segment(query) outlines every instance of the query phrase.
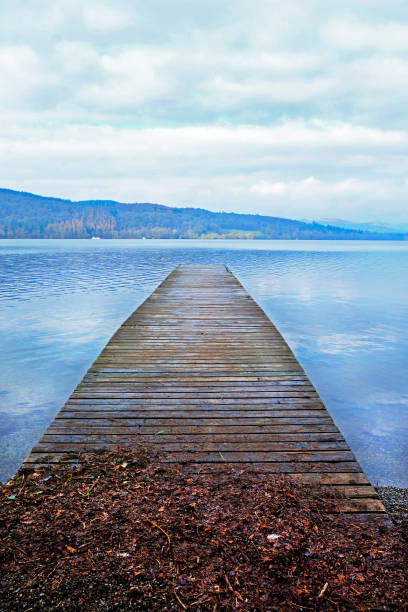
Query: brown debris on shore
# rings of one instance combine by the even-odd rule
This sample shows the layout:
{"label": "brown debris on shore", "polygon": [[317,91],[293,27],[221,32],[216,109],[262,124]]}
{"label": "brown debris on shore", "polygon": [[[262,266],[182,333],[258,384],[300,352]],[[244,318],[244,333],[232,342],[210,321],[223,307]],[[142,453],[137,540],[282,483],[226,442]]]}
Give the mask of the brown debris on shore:
{"label": "brown debris on shore", "polygon": [[337,500],[329,489],[301,486],[286,478],[243,472],[233,468],[207,475],[193,475],[181,468],[166,468],[141,448],[136,451],[123,449],[82,458],[81,465],[21,471],[2,490],[0,517],[0,610],[112,610],[277,611],[296,610],[333,611],[408,610],[407,541],[396,529],[380,523],[362,523],[335,513]]}

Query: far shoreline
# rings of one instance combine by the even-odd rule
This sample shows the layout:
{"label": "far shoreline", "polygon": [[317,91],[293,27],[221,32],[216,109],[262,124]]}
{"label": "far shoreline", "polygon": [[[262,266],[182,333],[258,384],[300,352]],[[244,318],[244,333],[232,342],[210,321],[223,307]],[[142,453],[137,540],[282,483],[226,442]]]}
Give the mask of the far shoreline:
{"label": "far shoreline", "polygon": [[404,239],[398,238],[393,239],[387,238],[382,239],[378,238],[371,239],[361,238],[279,238],[259,238],[255,237],[251,238],[243,237],[242,238],[221,236],[201,237],[175,237],[173,238],[141,237],[65,237],[61,236],[57,237],[30,237],[8,237],[2,236],[0,240],[3,241],[7,240],[11,241],[30,240],[40,241],[79,240],[88,242],[93,240],[138,241],[153,241],[158,242],[173,241],[194,242],[203,241],[207,242],[212,241],[224,241],[241,243],[250,242],[287,242],[294,243],[301,242],[312,243],[310,242],[345,243],[408,243],[408,238]]}

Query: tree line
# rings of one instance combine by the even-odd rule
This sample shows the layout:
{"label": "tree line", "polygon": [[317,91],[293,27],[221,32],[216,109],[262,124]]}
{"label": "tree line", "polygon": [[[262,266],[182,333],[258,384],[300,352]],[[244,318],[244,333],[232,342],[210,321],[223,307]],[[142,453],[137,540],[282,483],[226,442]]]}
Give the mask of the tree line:
{"label": "tree line", "polygon": [[316,223],[308,223],[277,217],[259,215],[216,212],[193,208],[180,208],[148,203],[132,203],[128,204],[102,200],[73,202],[69,200],[38,196],[29,193],[0,189],[0,238],[164,238],[229,238],[252,239],[296,239],[393,240],[406,239],[408,235],[392,233],[378,233],[340,228]]}

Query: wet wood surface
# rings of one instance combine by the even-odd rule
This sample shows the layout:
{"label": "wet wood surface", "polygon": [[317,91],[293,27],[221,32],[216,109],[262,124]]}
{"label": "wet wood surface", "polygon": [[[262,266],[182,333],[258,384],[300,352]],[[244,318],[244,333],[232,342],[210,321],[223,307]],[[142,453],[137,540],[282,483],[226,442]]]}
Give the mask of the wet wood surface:
{"label": "wet wood surface", "polygon": [[90,452],[143,442],[159,450],[165,464],[185,464],[189,471],[203,473],[232,465],[239,469],[254,466],[262,473],[287,474],[305,483],[317,483],[334,487],[343,493],[340,510],[358,515],[383,513],[384,508],[307,376],[280,333],[235,277],[225,266],[179,265],[116,332],[25,461],[27,466],[68,460],[80,451]]}

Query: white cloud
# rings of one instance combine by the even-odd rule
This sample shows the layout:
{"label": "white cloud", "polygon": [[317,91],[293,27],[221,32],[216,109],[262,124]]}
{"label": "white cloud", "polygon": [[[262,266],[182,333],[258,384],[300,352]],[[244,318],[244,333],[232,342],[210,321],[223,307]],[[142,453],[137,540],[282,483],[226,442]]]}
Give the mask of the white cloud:
{"label": "white cloud", "polygon": [[124,27],[129,26],[130,14],[128,10],[120,9],[99,2],[96,4],[84,5],[82,15],[87,28],[94,29],[99,32],[106,34]]}
{"label": "white cloud", "polygon": [[387,101],[393,105],[401,103],[401,95],[408,87],[408,60],[401,57],[386,55],[379,56],[375,55],[367,59],[356,60],[352,66],[355,77],[359,79],[363,85],[361,93],[362,98],[365,93],[376,98],[374,103],[383,105]]}
{"label": "white cloud", "polygon": [[286,207],[287,216],[299,215],[301,208],[305,211],[306,217],[322,218],[329,211],[331,216],[360,220],[364,218],[380,220],[386,218],[391,213],[396,216],[398,210],[403,217],[408,218],[408,211],[405,203],[408,196],[408,185],[402,181],[391,181],[387,178],[366,180],[352,177],[338,181],[334,180],[322,181],[312,176],[302,179],[284,182],[269,182],[263,179],[249,187],[249,192],[261,198],[271,206]]}
{"label": "white cloud", "polygon": [[[52,195],[58,195],[75,199],[110,198],[125,201],[149,201],[229,210],[246,211],[299,218],[332,216],[361,220],[382,220],[388,216],[408,220],[407,207],[408,183],[406,174],[391,173],[394,156],[403,157],[408,149],[408,132],[390,131],[312,121],[308,122],[287,122],[274,127],[230,126],[215,126],[148,129],[119,129],[108,126],[70,126],[15,130],[11,125],[7,133],[0,141],[0,185]],[[359,160],[357,166],[353,162],[354,156]]]}
{"label": "white cloud", "polygon": [[341,5],[320,0],[281,2],[277,0],[202,1],[132,0],[58,0],[3,0],[0,9],[0,185],[75,197],[110,197],[129,200],[148,200],[300,216],[333,214],[363,219],[407,217],[406,206],[407,185],[408,21],[403,0],[389,0],[386,7],[379,0],[343,1]]}
{"label": "white cloud", "polygon": [[[216,120],[222,117],[231,121],[267,124],[283,116],[311,116],[342,120],[347,122],[370,123],[375,119],[394,124],[398,116],[394,109],[404,109],[408,103],[406,43],[408,22],[376,24],[352,15],[346,18],[333,7],[328,12],[323,1],[311,2],[307,11],[300,1],[283,6],[276,2],[249,2],[245,0],[220,5],[211,0],[195,5],[179,0],[169,8],[168,3],[158,0],[150,4],[120,0],[114,4],[62,0],[56,5],[48,0],[28,0],[19,8],[9,0],[5,0],[0,9],[0,34],[5,46],[15,51],[15,61],[19,61],[18,48],[21,44],[42,66],[32,66],[29,73],[52,85],[42,89],[16,65],[6,103],[3,96],[3,112],[15,114],[22,105],[19,90],[12,85],[17,78],[25,84],[25,91],[40,119],[45,111],[59,121],[85,120],[114,122],[133,121],[141,124],[172,123],[176,125]],[[8,83],[11,75],[6,66],[0,66],[0,80]]]}
{"label": "white cloud", "polygon": [[76,100],[91,108],[113,109],[128,108],[132,106],[159,99],[167,94],[172,88],[172,84],[165,77],[164,69],[168,59],[160,53],[148,49],[130,48],[113,55],[103,55],[98,58],[98,73],[102,76],[98,83],[85,84],[77,93]]}
{"label": "white cloud", "polygon": [[83,74],[84,79],[88,80],[89,71],[92,71],[95,80],[96,75],[95,72],[97,70],[100,56],[96,48],[87,42],[83,41],[61,41],[56,44],[55,49],[55,55],[58,64],[64,74],[69,75],[74,74],[78,75]]}
{"label": "white cloud", "polygon": [[297,104],[309,101],[324,95],[334,87],[331,78],[306,78],[298,76],[282,78],[276,77],[273,73],[262,77],[257,74],[257,67],[255,64],[250,78],[242,79],[238,76],[234,78],[218,75],[210,79],[205,85],[202,92],[197,98],[204,108],[234,109],[250,102],[255,104],[266,103],[284,103]]}
{"label": "white cloud", "polygon": [[312,176],[297,181],[269,183],[263,179],[250,187],[250,191],[263,197],[280,197],[283,195],[292,199],[298,199],[309,200],[315,198],[326,198],[332,196],[355,196],[366,195],[371,198],[376,197],[373,193],[374,181],[368,181],[364,182],[355,178],[349,178],[344,180],[331,182],[323,182]]}
{"label": "white cloud", "polygon": [[331,20],[326,29],[325,37],[328,42],[348,51],[353,50],[382,50],[388,53],[403,51],[408,51],[408,22],[369,23],[369,20],[364,22],[352,15]]}
{"label": "white cloud", "polygon": [[53,81],[52,75],[49,74],[44,70],[41,59],[30,47],[22,45],[8,45],[6,46],[0,46],[0,103],[5,105],[10,104],[16,104],[20,107],[27,107],[44,86],[51,85]]}

